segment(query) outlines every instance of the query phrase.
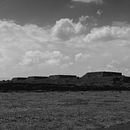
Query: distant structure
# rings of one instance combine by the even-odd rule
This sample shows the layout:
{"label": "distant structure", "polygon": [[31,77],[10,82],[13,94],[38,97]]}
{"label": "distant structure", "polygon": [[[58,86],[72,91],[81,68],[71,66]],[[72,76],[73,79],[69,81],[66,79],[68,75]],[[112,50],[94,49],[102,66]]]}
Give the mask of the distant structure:
{"label": "distant structure", "polygon": [[26,82],[29,83],[46,83],[48,78],[49,77],[41,76],[31,76],[27,78]]}
{"label": "distant structure", "polygon": [[110,72],[102,71],[100,72],[91,72],[86,74],[82,77],[81,78],[81,83],[82,85],[95,86],[101,87],[104,86],[112,86],[120,83],[118,82],[121,82],[122,74],[123,73],[115,72]]}
{"label": "distant structure", "polygon": [[130,77],[128,77],[124,76],[123,81],[123,82],[128,83],[130,83]]}
{"label": "distant structure", "polygon": [[1,81],[0,84],[0,91],[41,91],[75,91],[98,90],[130,90],[130,77],[127,77],[118,72],[111,72],[102,71],[98,72],[91,72],[87,73],[81,77],[79,77],[75,75],[50,75],[49,77],[43,76],[39,76],[21,77],[17,77],[7,81]]}
{"label": "distant structure", "polygon": [[78,77],[75,75],[51,75],[50,74],[49,79],[74,79]]}
{"label": "distant structure", "polygon": [[50,75],[52,76],[48,76],[50,77],[48,78],[50,82],[54,83],[55,84],[75,84],[79,78],[80,77],[78,77],[75,75]]}
{"label": "distant structure", "polygon": [[41,76],[29,76],[28,79],[31,80],[39,80],[48,78],[49,77]]}
{"label": "distant structure", "polygon": [[27,78],[25,77],[15,77],[17,78],[13,78],[11,81],[11,82],[16,83],[22,83],[26,82]]}
{"label": "distant structure", "polygon": [[110,72],[103,71],[99,72],[92,72],[85,74],[82,78],[88,77],[86,78],[94,77],[98,78],[107,77],[121,77],[122,75],[122,73],[116,72]]}

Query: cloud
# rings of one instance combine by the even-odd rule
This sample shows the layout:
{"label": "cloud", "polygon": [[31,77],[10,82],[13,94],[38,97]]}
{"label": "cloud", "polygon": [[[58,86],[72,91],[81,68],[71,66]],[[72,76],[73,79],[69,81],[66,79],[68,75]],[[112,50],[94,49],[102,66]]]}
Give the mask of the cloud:
{"label": "cloud", "polygon": [[130,26],[128,22],[126,21],[114,21],[113,23],[112,21],[112,26],[123,27],[129,27]]}
{"label": "cloud", "polygon": [[[88,32],[89,31],[89,27],[86,26],[88,25],[81,22],[85,22],[87,18],[87,16],[81,16],[83,17],[79,18],[79,22],[76,23],[72,22],[74,21],[69,19],[65,18],[67,19],[62,19],[56,22],[57,23],[53,26],[52,31],[52,36],[61,40],[69,40],[74,37],[81,35],[84,33]],[[89,20],[89,17],[88,18]]]}
{"label": "cloud", "polygon": [[95,27],[97,24],[97,18],[96,20],[93,16],[89,17],[91,16],[85,16],[81,15],[83,16],[79,17],[79,23],[80,23],[85,26],[86,25],[88,25],[88,27],[92,26],[90,27]]}
{"label": "cloud", "polygon": [[103,42],[117,40],[126,40],[130,39],[130,27],[124,26],[125,27],[111,26],[103,26],[105,27],[96,28],[92,29],[91,32],[87,35],[86,36],[84,40],[89,43],[90,42],[95,42],[93,41],[99,42]]}
{"label": "cloud", "polygon": [[80,22],[82,23],[86,23],[88,19],[89,21],[90,17],[88,16],[81,16],[79,19]]}
{"label": "cloud", "polygon": [[71,0],[74,2],[80,2],[85,3],[89,3],[93,2],[97,4],[102,4],[103,2],[103,0]]}
{"label": "cloud", "polygon": [[75,36],[76,32],[75,33],[75,28],[72,20],[68,19],[62,19],[58,21],[57,20],[56,24],[52,29],[53,34],[51,34],[55,37],[59,38],[60,39],[67,40],[74,36]]}
{"label": "cloud", "polygon": [[[82,64],[86,65],[91,67],[91,71],[103,70],[120,71],[126,74],[130,74],[130,68],[129,66],[130,62],[128,57],[130,52],[130,27],[127,25],[123,25],[125,26],[107,26],[95,28],[92,29],[90,33],[85,36],[84,37],[84,44],[83,48],[87,49],[85,50],[83,49],[80,53],[75,55],[76,61],[80,63],[77,65],[80,65],[82,60],[83,63]],[[88,56],[89,54],[89,58]],[[125,58],[126,57],[128,58]]]}
{"label": "cloud", "polygon": [[101,9],[97,10],[96,14],[99,16],[101,16],[103,14],[103,10],[99,10]]}
{"label": "cloud", "polygon": [[91,57],[90,54],[86,54],[85,52],[85,54],[79,53],[75,55],[75,61],[80,61],[81,63],[82,60],[86,60]]}
{"label": "cloud", "polygon": [[57,39],[66,41],[77,37],[78,36],[79,38],[79,36],[88,34],[91,29],[92,28],[96,26],[96,20],[92,17],[86,16],[82,16],[78,19],[80,20],[76,23],[72,21],[74,20],[66,18],[65,19],[61,19],[58,21],[56,21],[56,23],[52,28],[52,37],[54,37],[54,39]]}
{"label": "cloud", "polygon": [[39,51],[29,51],[27,52],[26,52],[21,63],[19,64],[22,65],[30,65],[28,66],[32,65],[36,64],[36,65],[40,64],[44,64],[43,63],[47,65],[60,65],[61,61],[63,60],[67,60],[68,58],[69,57],[63,55],[63,53],[62,55],[60,51],[53,51],[51,52],[47,51],[43,52]]}
{"label": "cloud", "polygon": [[57,21],[53,26],[49,27],[40,27],[37,25],[27,24],[29,25],[19,25],[12,21],[0,20],[0,65],[1,77],[29,75],[40,75],[59,74],[59,73],[63,74],[68,73],[72,74],[73,73],[77,74],[82,75],[88,71],[107,70],[116,70],[121,71],[129,75],[130,66],[129,68],[130,62],[129,58],[130,50],[130,25],[125,22],[120,22],[116,21],[113,25],[109,26],[105,26],[99,27],[94,24],[97,22],[90,22],[93,21],[90,16],[81,16],[78,22],[75,22],[73,19],[63,18]]}
{"label": "cloud", "polygon": [[[40,66],[42,71],[42,67],[48,68],[48,66],[54,66],[54,70],[57,65],[61,66],[68,63],[69,65],[69,56],[66,55],[68,54],[63,54],[60,50],[61,47],[54,45],[53,40],[51,29],[46,28],[37,26],[38,25],[25,25],[23,26],[19,25],[12,21],[0,21],[0,66],[1,76],[5,77],[24,74],[25,73],[29,71],[29,69],[32,69],[32,73],[38,71],[37,67]],[[43,72],[47,73],[46,68]]]}

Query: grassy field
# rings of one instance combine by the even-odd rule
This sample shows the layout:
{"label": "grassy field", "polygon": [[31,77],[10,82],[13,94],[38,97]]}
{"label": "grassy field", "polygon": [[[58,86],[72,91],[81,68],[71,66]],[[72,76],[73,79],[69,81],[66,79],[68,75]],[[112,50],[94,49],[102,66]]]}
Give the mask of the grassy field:
{"label": "grassy field", "polygon": [[0,93],[0,130],[84,130],[98,128],[102,128],[111,126],[117,124],[125,123],[130,121],[130,92],[49,92],[37,93],[31,92],[29,93]]}

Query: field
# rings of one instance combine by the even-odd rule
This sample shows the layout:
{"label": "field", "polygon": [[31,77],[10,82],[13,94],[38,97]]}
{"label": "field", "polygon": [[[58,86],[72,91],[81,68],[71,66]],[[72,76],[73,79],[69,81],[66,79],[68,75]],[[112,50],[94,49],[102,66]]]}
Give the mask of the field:
{"label": "field", "polygon": [[25,93],[17,93],[11,92],[13,93],[0,93],[0,130],[85,130],[97,128],[102,128],[111,126],[117,124],[126,123],[130,121],[130,92],[49,92],[37,93],[33,92]]}

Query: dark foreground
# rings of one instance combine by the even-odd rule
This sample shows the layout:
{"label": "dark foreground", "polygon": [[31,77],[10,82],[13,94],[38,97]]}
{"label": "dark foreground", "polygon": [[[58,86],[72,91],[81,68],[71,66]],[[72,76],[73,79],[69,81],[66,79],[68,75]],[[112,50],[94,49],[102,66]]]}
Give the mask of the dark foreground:
{"label": "dark foreground", "polygon": [[[119,92],[105,91],[107,92],[101,92],[49,92],[37,93],[33,92],[19,93],[11,92],[13,93],[0,93],[0,129],[3,130],[88,130],[92,129],[101,130],[130,130],[130,124],[127,124],[130,120],[130,92],[125,91]],[[128,125],[119,125],[121,124],[126,124]]]}
{"label": "dark foreground", "polygon": [[101,128],[97,129],[98,130],[130,130],[130,123],[126,123],[126,124],[115,125],[111,127],[107,128],[103,128],[99,129]]}

